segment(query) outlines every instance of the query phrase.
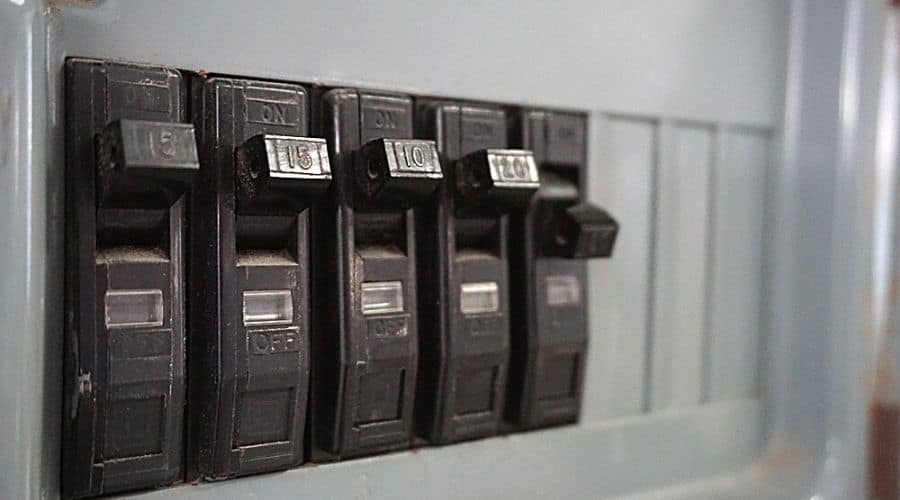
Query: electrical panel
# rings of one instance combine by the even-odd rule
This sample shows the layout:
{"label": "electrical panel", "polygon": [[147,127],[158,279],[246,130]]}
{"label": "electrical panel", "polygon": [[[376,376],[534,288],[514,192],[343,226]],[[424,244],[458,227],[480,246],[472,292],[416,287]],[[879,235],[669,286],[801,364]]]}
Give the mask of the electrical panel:
{"label": "electrical panel", "polygon": [[584,258],[610,257],[619,226],[607,212],[584,201],[587,117],[577,112],[527,109],[504,103],[486,103],[195,73],[163,67],[70,58],[66,67],[67,220],[66,387],[63,494],[78,498],[191,481],[214,480],[419,447],[445,444],[578,421],[587,348]]}

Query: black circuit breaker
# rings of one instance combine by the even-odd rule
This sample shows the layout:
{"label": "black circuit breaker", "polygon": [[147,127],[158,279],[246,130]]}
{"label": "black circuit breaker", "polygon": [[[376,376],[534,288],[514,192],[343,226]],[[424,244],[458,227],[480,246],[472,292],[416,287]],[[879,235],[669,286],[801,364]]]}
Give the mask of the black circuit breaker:
{"label": "black circuit breaker", "polygon": [[184,261],[185,195],[198,166],[193,126],[186,123],[184,82],[179,72],[169,68],[73,59],[66,63],[66,148],[67,216],[64,402],[62,493],[64,497],[82,497],[174,483],[182,478],[182,432],[184,397],[185,280]]}
{"label": "black circuit breaker", "polygon": [[418,107],[419,136],[436,139],[446,177],[437,197],[418,223],[420,286],[420,313],[423,327],[420,331],[420,379],[416,402],[417,435],[432,443],[446,443],[489,436],[498,433],[502,418],[508,367],[510,328],[509,244],[510,214],[524,209],[539,185],[538,173],[531,153],[523,150],[507,150],[509,121],[505,109],[491,106],[435,101],[421,101]]}
{"label": "black circuit breaker", "polygon": [[217,77],[205,79],[198,76],[192,83],[194,121],[199,132],[201,167],[192,197],[191,244],[191,330],[189,338],[189,478],[214,479],[293,467],[303,462],[309,374],[311,208],[331,183],[331,170],[325,141],[307,137],[309,115],[307,91],[299,85]]}
{"label": "black circuit breaker", "polygon": [[348,89],[333,89],[322,96],[322,125],[334,162],[333,204],[318,212],[315,248],[317,322],[313,337],[313,391],[311,399],[311,458],[317,462],[407,448],[411,442],[414,393],[417,381],[419,323],[416,305],[417,292],[415,223],[417,205],[432,194],[443,177],[433,141],[413,140],[412,99],[406,96],[384,95]]}
{"label": "black circuit breaker", "polygon": [[586,258],[610,257],[618,230],[618,224],[607,212],[583,201],[587,167],[586,148],[586,115],[564,112],[531,110],[521,112],[519,124],[522,145],[533,150],[541,174],[541,189],[528,208],[523,223],[515,223],[512,235],[512,264],[513,314],[509,393],[506,412],[508,421],[522,428],[533,428],[577,421],[579,416],[587,346]]}

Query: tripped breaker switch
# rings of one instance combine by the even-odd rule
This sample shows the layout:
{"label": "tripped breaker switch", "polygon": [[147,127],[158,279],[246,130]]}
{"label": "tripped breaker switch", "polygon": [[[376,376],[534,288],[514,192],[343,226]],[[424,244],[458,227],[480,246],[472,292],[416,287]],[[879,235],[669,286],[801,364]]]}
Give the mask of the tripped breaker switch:
{"label": "tripped breaker switch", "polygon": [[565,203],[557,204],[547,203],[541,215],[541,233],[544,239],[543,255],[574,259],[595,258],[607,258],[611,257],[619,227],[617,222],[604,210],[588,203],[581,202],[575,204]]}
{"label": "tripped breaker switch", "polygon": [[611,257],[619,226],[611,215],[583,199],[584,183],[587,170],[587,120],[584,114],[527,109],[520,114],[522,146],[533,149],[542,179],[541,189],[524,217],[522,231],[512,237],[513,265],[518,272],[512,274],[516,300],[512,335],[510,381],[506,412],[511,428],[535,428],[578,421],[588,344],[585,259]]}

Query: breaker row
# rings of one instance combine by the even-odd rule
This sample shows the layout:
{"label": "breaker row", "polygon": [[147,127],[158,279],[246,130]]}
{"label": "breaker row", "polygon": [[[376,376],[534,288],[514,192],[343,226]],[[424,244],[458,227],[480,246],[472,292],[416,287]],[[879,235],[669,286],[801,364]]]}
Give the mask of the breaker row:
{"label": "breaker row", "polygon": [[67,258],[63,493],[68,497],[82,497],[199,479],[220,479],[433,444],[444,444],[578,421],[587,344],[585,257],[610,257],[619,225],[605,212],[582,200],[586,169],[586,114],[182,72],[170,68],[71,58],[66,65]]}

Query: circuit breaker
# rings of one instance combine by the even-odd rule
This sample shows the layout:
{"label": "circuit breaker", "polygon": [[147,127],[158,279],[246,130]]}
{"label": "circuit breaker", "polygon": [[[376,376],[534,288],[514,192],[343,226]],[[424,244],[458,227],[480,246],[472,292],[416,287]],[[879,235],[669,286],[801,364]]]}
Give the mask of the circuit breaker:
{"label": "circuit breaker", "polygon": [[331,169],[325,141],[307,137],[309,115],[308,92],[299,85],[233,78],[196,76],[192,82],[194,120],[200,133],[201,168],[193,191],[191,221],[191,330],[188,338],[190,366],[188,448],[189,476],[214,479],[287,468],[303,463],[310,365],[310,242],[311,208],[331,183]]}
{"label": "circuit breaker", "polygon": [[531,152],[507,149],[510,120],[502,107],[452,102],[422,101],[419,108],[420,135],[435,139],[448,173],[440,192],[426,217],[420,218],[417,230],[421,242],[420,267],[425,275],[420,304],[423,322],[429,325],[420,335],[421,376],[417,404],[418,434],[430,442],[445,443],[493,435],[499,431],[502,420],[508,369],[510,334],[509,240],[510,212],[523,211],[539,185],[538,173]]}
{"label": "circuit breaker", "polygon": [[162,67],[73,59],[66,64],[66,97],[67,219],[65,359],[62,490],[67,497],[82,497],[173,483],[182,477],[182,432],[185,395],[184,358],[185,320],[185,194],[199,166],[193,126],[187,123],[184,80],[178,70]]}
{"label": "circuit breaker", "polygon": [[434,143],[413,139],[413,108],[410,96],[381,94],[349,89],[333,89],[322,96],[322,125],[335,164],[332,203],[315,217],[320,231],[315,248],[318,320],[314,340],[311,455],[314,460],[331,460],[410,447],[412,437],[414,397],[417,383],[419,336],[421,329],[417,308],[417,282],[415,225],[418,204],[433,193],[443,177]]}
{"label": "circuit breaker", "polygon": [[586,117],[580,114],[540,110],[521,111],[518,131],[523,145],[533,150],[541,175],[541,188],[527,210],[514,226],[512,263],[518,272],[511,274],[515,292],[509,394],[506,411],[507,419],[521,428],[532,428],[577,421],[579,416],[588,336],[586,306],[586,267],[583,259],[611,256],[619,225],[606,211],[583,201],[586,166]]}

